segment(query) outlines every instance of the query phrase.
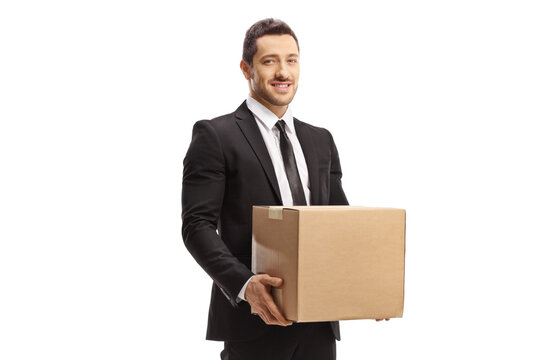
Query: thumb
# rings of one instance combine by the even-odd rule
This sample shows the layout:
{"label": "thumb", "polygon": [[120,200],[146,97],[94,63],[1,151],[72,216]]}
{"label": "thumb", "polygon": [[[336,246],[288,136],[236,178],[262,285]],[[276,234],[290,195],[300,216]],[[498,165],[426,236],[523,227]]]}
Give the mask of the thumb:
{"label": "thumb", "polygon": [[261,279],[261,282],[265,284],[265,285],[269,285],[273,287],[278,287],[282,285],[283,281],[281,278],[273,277],[269,277],[271,276]]}

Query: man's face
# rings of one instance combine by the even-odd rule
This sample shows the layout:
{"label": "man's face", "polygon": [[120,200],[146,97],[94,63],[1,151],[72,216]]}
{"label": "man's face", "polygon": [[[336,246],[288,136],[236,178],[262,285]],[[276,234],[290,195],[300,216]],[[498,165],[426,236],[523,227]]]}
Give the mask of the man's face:
{"label": "man's face", "polygon": [[296,42],[292,36],[288,35],[266,35],[257,39],[257,51],[253,58],[253,64],[250,68],[246,63],[242,63],[242,69],[246,78],[249,82],[251,96],[273,111],[287,106],[293,99],[297,89],[299,74],[299,52]]}

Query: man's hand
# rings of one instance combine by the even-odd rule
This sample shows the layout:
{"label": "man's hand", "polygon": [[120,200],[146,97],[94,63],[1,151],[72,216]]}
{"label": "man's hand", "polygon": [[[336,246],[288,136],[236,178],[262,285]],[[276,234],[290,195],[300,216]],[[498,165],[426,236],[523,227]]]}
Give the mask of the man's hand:
{"label": "man's hand", "polygon": [[376,319],[377,322],[382,321],[382,320],[389,321],[389,318],[384,318],[386,319]]}
{"label": "man's hand", "polygon": [[263,321],[268,325],[276,325],[287,326],[292,324],[292,322],[285,319],[277,307],[272,298],[270,293],[271,287],[277,287],[281,286],[283,282],[282,279],[276,277],[272,277],[266,274],[260,274],[253,276],[246,287],[245,296],[246,301],[250,304],[253,311],[262,318]]}

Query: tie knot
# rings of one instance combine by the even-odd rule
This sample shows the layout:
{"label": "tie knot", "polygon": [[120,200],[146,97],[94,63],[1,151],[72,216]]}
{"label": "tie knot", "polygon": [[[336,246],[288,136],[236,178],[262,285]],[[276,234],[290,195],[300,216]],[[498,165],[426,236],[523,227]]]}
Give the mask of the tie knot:
{"label": "tie knot", "polygon": [[285,126],[286,124],[284,120],[281,119],[277,121],[275,125],[277,128],[281,133],[285,133]]}

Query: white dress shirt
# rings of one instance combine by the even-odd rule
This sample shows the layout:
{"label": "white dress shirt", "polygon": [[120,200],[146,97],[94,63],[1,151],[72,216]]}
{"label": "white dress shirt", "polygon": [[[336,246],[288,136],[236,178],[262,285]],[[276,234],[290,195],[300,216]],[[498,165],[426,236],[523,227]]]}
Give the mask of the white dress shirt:
{"label": "white dress shirt", "polygon": [[[279,118],[266,107],[250,96],[249,95],[246,102],[248,108],[253,114],[262,136],[271,159],[276,175],[282,200],[284,206],[293,206],[293,200],[280,148],[280,132],[275,126],[276,122],[282,119],[286,124],[285,129],[286,133],[290,140],[292,145],[300,178],[306,199],[307,205],[310,205],[310,195],[308,171],[304,155],[296,134],[292,112],[289,105],[283,117]],[[245,300],[245,291],[251,277],[243,286],[238,295],[237,301]]]}

